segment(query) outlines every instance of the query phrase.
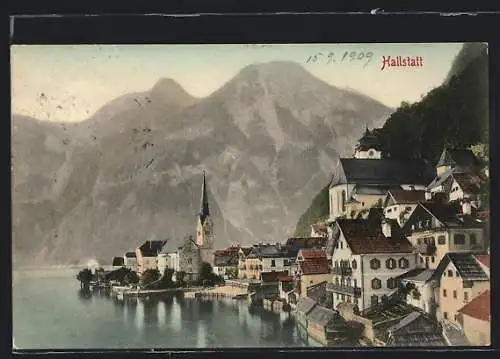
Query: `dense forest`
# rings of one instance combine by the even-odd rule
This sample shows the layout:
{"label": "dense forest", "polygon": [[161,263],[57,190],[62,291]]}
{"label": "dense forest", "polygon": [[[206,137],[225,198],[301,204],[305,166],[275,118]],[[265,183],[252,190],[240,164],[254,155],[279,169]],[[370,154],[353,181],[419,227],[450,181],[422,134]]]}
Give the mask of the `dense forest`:
{"label": "dense forest", "polygon": [[[489,155],[489,98],[488,63],[487,46],[483,44],[465,44],[455,59],[443,84],[427,93],[420,101],[411,104],[404,102],[389,117],[381,128],[374,132],[386,155],[391,158],[406,159],[419,158],[435,165],[444,147],[453,148],[471,148],[483,162],[487,163]],[[297,225],[295,236],[308,236],[310,232],[310,225],[328,216],[328,188],[324,187],[316,196],[307,210],[300,218]]]}

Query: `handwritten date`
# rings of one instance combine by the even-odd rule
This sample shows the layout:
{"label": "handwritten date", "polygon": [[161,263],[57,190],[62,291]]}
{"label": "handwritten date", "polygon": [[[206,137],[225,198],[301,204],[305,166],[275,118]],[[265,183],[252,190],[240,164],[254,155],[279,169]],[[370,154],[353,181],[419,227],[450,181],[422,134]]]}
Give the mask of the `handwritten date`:
{"label": "handwritten date", "polygon": [[308,63],[318,63],[322,62],[328,64],[334,63],[351,62],[355,62],[359,63],[364,61],[363,67],[365,67],[372,61],[374,53],[371,51],[366,52],[362,51],[345,51],[340,53],[330,52],[319,52],[308,57],[305,62]]}

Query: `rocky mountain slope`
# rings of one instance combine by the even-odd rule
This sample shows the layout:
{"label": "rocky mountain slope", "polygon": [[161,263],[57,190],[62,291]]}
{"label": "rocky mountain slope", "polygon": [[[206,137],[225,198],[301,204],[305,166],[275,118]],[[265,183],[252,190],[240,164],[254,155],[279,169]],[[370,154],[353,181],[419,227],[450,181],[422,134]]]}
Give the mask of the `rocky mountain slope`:
{"label": "rocky mountain slope", "polygon": [[298,64],[286,62],[249,65],[213,94],[203,99],[192,98],[174,80],[162,79],[150,91],[125,95],[110,102],[89,119],[75,125],[52,124],[20,116],[13,117],[13,243],[15,263],[69,263],[92,257],[106,259],[135,247],[145,240],[180,237],[195,230],[202,170],[206,170],[218,246],[280,240],[293,233],[296,221],[308,202],[327,180],[331,169],[339,154],[348,155],[364,127],[381,125],[391,110],[380,103],[357,93],[336,88],[314,77]]}

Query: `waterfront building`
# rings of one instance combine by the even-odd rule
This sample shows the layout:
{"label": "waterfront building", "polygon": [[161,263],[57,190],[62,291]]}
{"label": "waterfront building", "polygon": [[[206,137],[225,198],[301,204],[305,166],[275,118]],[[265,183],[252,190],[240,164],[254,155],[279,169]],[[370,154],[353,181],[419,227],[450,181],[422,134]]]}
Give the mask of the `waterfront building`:
{"label": "waterfront building", "polygon": [[196,229],[196,244],[199,249],[202,262],[210,263],[213,267],[214,253],[214,245],[215,241],[214,228],[210,213],[207,190],[206,177],[205,170],[203,174],[200,204],[200,210],[198,214]]}
{"label": "waterfront building", "polygon": [[314,308],[318,305],[317,302],[310,298],[307,297],[303,297],[298,300],[296,307],[296,318],[298,323],[302,326],[307,329],[307,317]]}
{"label": "waterfront building", "polygon": [[298,270],[296,259],[298,254],[301,249],[317,249],[322,251],[326,251],[327,241],[328,243],[328,238],[324,236],[317,237],[296,237],[288,238],[284,246],[283,247],[284,255],[287,264],[286,268],[289,269],[290,275],[295,276]]}
{"label": "waterfront building", "polygon": [[136,253],[131,251],[132,252],[126,252],[124,256],[123,255],[124,261],[124,266],[129,269],[133,271],[137,271],[137,264]]}
{"label": "waterfront building", "polygon": [[150,240],[145,242],[139,247],[135,250],[136,256],[138,273],[141,274],[148,269],[158,269],[158,254],[162,251],[163,247],[167,242],[166,240],[159,241],[155,240]]}
{"label": "waterfront building", "polygon": [[160,273],[163,273],[166,268],[172,269],[176,272],[180,271],[179,256],[179,249],[182,243],[175,239],[168,239],[167,242],[162,249],[161,253],[159,254],[158,263]]}
{"label": "waterfront building", "polygon": [[290,262],[284,255],[284,249],[280,243],[274,244],[262,244],[254,245],[251,251],[246,258],[246,277],[250,280],[258,280],[261,274],[261,273],[285,271],[289,274],[290,266]]}
{"label": "waterfront building", "polygon": [[414,247],[418,258],[418,266],[422,268],[436,269],[438,265],[446,254],[450,252],[471,252],[480,253],[486,251],[486,246],[484,236],[485,222],[479,219],[475,216],[475,212],[468,202],[461,205],[457,203],[448,203],[440,201],[430,201],[432,202],[420,203],[414,209],[403,227],[403,230]]}
{"label": "waterfront building", "polygon": [[214,254],[214,258],[213,262],[214,264],[213,269],[214,273],[226,279],[237,279],[235,278],[230,278],[227,276],[238,273],[239,254],[240,248],[235,246],[221,250],[216,250]]}
{"label": "waterfront building", "polygon": [[238,278],[241,279],[247,279],[247,268],[246,259],[252,250],[252,247],[241,247],[239,248],[238,257]]}
{"label": "waterfront building", "polygon": [[435,278],[439,278],[439,286],[437,298],[438,302],[437,318],[440,320],[448,321],[459,325],[458,317],[459,311],[464,305],[488,290],[490,290],[490,281],[489,272],[484,269],[486,261],[484,255],[477,256],[472,253],[449,253],[444,256],[435,272]]}
{"label": "waterfront building", "polygon": [[487,346],[491,345],[491,309],[490,305],[491,299],[491,292],[487,290],[472,300],[460,309],[459,310],[459,322],[469,343],[474,346]]}
{"label": "waterfront building", "polygon": [[393,220],[365,219],[337,219],[332,232],[333,240],[332,269],[333,278],[327,288],[332,294],[334,310],[341,303],[345,302],[355,304],[361,312],[375,305],[396,293],[398,285],[398,277],[416,267],[416,256],[413,252],[413,248],[411,244],[401,231],[399,226]]}
{"label": "waterfront building", "polygon": [[332,277],[330,271],[330,266],[325,251],[320,249],[308,248],[299,250],[296,260],[296,271],[294,275],[298,281],[298,292],[300,296],[307,296],[308,288],[318,284],[322,282],[331,283]]}

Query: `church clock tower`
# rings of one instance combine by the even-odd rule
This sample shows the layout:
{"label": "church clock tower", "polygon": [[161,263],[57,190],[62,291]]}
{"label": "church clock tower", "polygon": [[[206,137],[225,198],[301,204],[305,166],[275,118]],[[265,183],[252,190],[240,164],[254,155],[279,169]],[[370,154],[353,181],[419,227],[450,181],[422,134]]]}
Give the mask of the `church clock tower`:
{"label": "church clock tower", "polygon": [[203,262],[207,262],[213,265],[214,241],[213,223],[211,219],[208,201],[205,170],[204,170],[201,192],[200,211],[198,215],[196,230],[196,242],[200,250],[201,258]]}

